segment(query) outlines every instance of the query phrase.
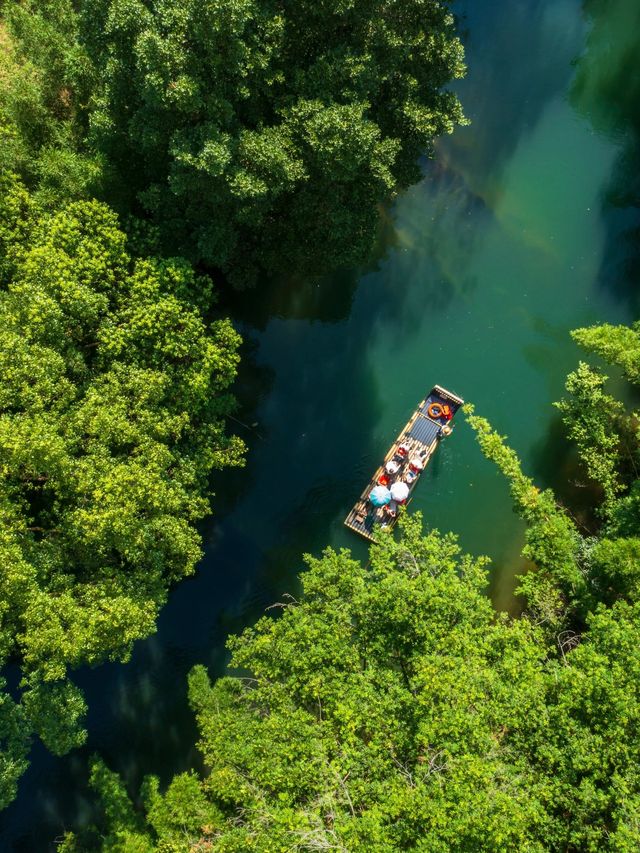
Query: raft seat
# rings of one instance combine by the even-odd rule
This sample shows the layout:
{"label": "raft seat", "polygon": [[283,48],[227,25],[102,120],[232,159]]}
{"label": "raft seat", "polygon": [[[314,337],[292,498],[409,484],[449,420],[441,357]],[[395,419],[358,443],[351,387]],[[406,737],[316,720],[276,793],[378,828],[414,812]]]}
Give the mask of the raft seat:
{"label": "raft seat", "polygon": [[440,429],[439,425],[433,421],[424,417],[418,417],[407,435],[416,439],[429,447],[437,437]]}

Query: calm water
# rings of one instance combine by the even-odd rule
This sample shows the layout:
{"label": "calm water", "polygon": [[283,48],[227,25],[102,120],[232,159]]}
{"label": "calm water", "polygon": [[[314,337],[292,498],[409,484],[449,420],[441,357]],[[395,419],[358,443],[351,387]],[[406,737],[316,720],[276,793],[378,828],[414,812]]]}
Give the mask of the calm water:
{"label": "calm water", "polygon": [[[467,2],[456,5],[467,48],[469,75],[458,90],[473,123],[439,145],[437,162],[425,164],[423,181],[399,200],[382,222],[377,258],[368,271],[346,271],[325,282],[283,282],[232,306],[247,342],[240,386],[242,420],[257,427],[241,431],[250,444],[248,467],[217,480],[216,516],[205,528],[206,556],[196,577],[177,586],[160,618],[157,636],[137,646],[132,663],[78,674],[90,703],[88,748],[57,760],[37,746],[17,802],[3,816],[2,850],[43,851],[64,831],[92,818],[93,800],[86,787],[86,756],[97,750],[135,786],[147,771],[169,776],[196,763],[194,727],[185,697],[185,675],[195,662],[204,662],[217,674],[225,663],[224,637],[254,620],[277,595],[294,588],[303,552],[318,553],[325,545],[348,546],[363,557],[366,549],[343,529],[341,521],[375,465],[426,389],[437,381],[467,398],[506,435],[540,485],[556,485],[579,512],[579,488],[571,485],[574,460],[561,437],[550,401],[561,397],[564,378],[580,356],[567,330],[597,320],[628,322],[634,310],[633,278],[638,267],[637,215],[627,191],[636,173],[638,76],[633,77],[640,21],[636,0],[589,3],[590,18],[575,0]],[[462,417],[453,437],[441,447],[412,504],[431,526],[458,531],[463,547],[493,558],[491,593],[498,607],[513,607],[513,577],[520,566],[521,525],[512,514],[506,485],[481,455]],[[630,94],[620,98],[620,80]]]}

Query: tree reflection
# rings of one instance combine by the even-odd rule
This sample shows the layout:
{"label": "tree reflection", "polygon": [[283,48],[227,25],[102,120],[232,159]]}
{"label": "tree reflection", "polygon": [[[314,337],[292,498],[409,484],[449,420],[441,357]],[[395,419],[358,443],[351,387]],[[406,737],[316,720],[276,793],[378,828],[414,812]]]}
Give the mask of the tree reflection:
{"label": "tree reflection", "polygon": [[640,5],[634,0],[584,0],[583,9],[591,24],[585,52],[579,57],[570,95],[571,103],[578,112],[589,120],[595,131],[619,141],[621,148],[602,202],[603,214],[608,224],[609,238],[600,278],[621,298],[626,298],[637,312],[640,298],[638,283],[640,276],[640,62]]}

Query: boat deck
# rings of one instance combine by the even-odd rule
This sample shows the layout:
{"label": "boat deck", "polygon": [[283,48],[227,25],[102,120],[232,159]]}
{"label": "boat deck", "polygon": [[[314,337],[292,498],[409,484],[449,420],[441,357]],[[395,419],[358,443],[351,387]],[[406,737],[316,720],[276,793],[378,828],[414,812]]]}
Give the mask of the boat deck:
{"label": "boat deck", "polygon": [[[427,412],[431,403],[448,404],[454,415],[464,402],[461,398],[437,384],[421,402],[390,448],[383,460],[345,520],[345,525],[352,530],[370,541],[375,541],[375,528],[392,528],[397,521],[397,512],[391,516],[386,507],[375,508],[369,501],[369,493],[379,482],[381,477],[385,478],[389,487],[398,480],[406,482],[409,488],[409,495],[404,505],[409,503],[419,480],[440,441],[444,437],[443,428],[451,427],[451,419],[430,417]],[[423,470],[409,482],[409,460],[417,456],[421,457],[423,464]],[[386,466],[394,458],[400,467],[396,474],[390,475],[386,470]],[[407,448],[406,454],[402,457],[397,454],[401,444]],[[395,509],[393,501],[389,506]]]}

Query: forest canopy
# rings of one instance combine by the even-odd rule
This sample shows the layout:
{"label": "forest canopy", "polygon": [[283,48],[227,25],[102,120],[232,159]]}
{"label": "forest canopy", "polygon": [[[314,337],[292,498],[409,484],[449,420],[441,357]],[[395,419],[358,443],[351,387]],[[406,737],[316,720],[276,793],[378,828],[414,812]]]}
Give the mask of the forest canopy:
{"label": "forest canopy", "polygon": [[[454,536],[422,532],[420,516],[401,518],[401,539],[381,533],[366,568],[348,553],[328,549],[320,559],[308,557],[301,599],[284,599],[279,616],[268,616],[229,641],[231,674],[211,684],[203,667],[195,667],[189,681],[190,702],[197,718],[206,772],[201,780],[194,772],[177,775],[165,791],[153,776],[142,786],[143,813],[135,809],[120,779],[96,759],[91,779],[106,808],[101,832],[66,839],[64,850],[145,851],[307,851],[325,849],[352,851],[584,850],[635,851],[640,845],[640,742],[640,544],[638,415],[611,397],[602,405],[606,375],[583,363],[567,378],[567,397],[558,404],[585,471],[600,488],[594,529],[578,525],[549,490],[541,492],[523,472],[516,455],[486,421],[467,411],[483,451],[510,481],[515,509],[527,525],[525,553],[534,568],[519,579],[526,610],[518,618],[495,612],[486,593],[488,561],[462,554]],[[640,326],[599,326],[574,332],[585,349],[621,366],[632,383],[640,380]]]}
{"label": "forest canopy", "polygon": [[[445,87],[465,70],[449,4],[435,0],[294,0],[0,0],[0,664],[0,807],[13,799],[35,735],[56,755],[84,743],[85,700],[70,676],[82,666],[129,659],[134,642],[151,634],[171,584],[193,572],[201,554],[197,523],[209,512],[210,472],[243,463],[243,443],[226,433],[240,340],[230,321],[216,315],[211,272],[240,287],[282,270],[314,274],[365,259],[375,238],[380,206],[416,180],[436,138],[464,120],[459,102]],[[213,684],[202,666],[194,668],[188,686],[206,769],[178,775],[166,786],[152,776],[134,793],[97,757],[90,780],[105,809],[101,824],[65,838],[60,850],[148,851],[397,850],[637,850],[640,845],[640,539],[639,416],[611,394],[605,373],[585,360],[567,378],[565,397],[555,404],[594,498],[588,523],[578,522],[549,489],[540,492],[495,426],[467,409],[482,451],[510,482],[514,508],[526,523],[525,554],[532,568],[518,580],[524,611],[518,618],[495,612],[487,595],[488,561],[462,553],[454,535],[422,531],[420,517],[402,517],[400,539],[380,536],[365,567],[344,550],[307,558],[302,594],[229,641],[230,673]],[[633,385],[640,385],[640,325],[581,328],[573,336],[586,353],[608,362]],[[573,97],[579,100],[585,77],[578,74]]]}
{"label": "forest canopy", "polygon": [[446,4],[433,0],[352,0],[330,4],[268,0],[181,1],[109,0],[48,0],[44,3],[25,0],[17,5],[5,4],[8,26],[26,63],[15,83],[5,83],[5,114],[22,129],[10,157],[50,186],[66,171],[67,192],[95,191],[122,212],[149,217],[161,228],[163,249],[220,270],[241,286],[254,281],[260,270],[317,272],[364,260],[375,238],[379,204],[419,178],[418,157],[430,152],[435,138],[464,120],[457,98],[442,87],[464,72],[462,48]]}
{"label": "forest canopy", "polygon": [[402,4],[356,0],[331,4],[261,0],[146,2],[135,0],[0,0],[0,546],[4,568],[0,582],[0,662],[18,676],[15,688],[0,680],[0,807],[13,799],[34,732],[58,755],[83,742],[84,698],[67,676],[78,667],[129,658],[133,642],[151,633],[170,584],[193,572],[201,552],[196,523],[208,513],[211,471],[242,463],[243,442],[225,434],[240,340],[230,321],[214,316],[215,292],[204,270],[244,286],[264,271],[320,271],[364,258],[374,241],[379,205],[419,176],[418,158],[431,150],[435,138],[463,120],[459,101],[442,87],[463,73],[462,52],[447,5],[433,0],[410,0]]}
{"label": "forest canopy", "polygon": [[31,209],[29,194],[14,175],[3,175],[3,233],[5,290],[0,293],[0,543],[2,558],[0,636],[3,662],[18,661],[22,671],[21,700],[17,707],[6,694],[2,705],[12,725],[5,725],[12,755],[0,788],[3,804],[12,796],[26,746],[26,731],[34,730],[51,750],[59,754],[84,741],[79,719],[85,709],[81,695],[66,677],[70,669],[107,660],[127,660],[134,641],[150,634],[170,583],[192,573],[202,551],[195,523],[209,511],[207,496],[210,470],[242,462],[242,442],[225,436],[224,421],[234,404],[227,390],[235,375],[239,337],[226,319],[207,324],[193,296],[208,290],[184,259],[132,258],[115,214],[99,202],[75,202],[48,216]]}

